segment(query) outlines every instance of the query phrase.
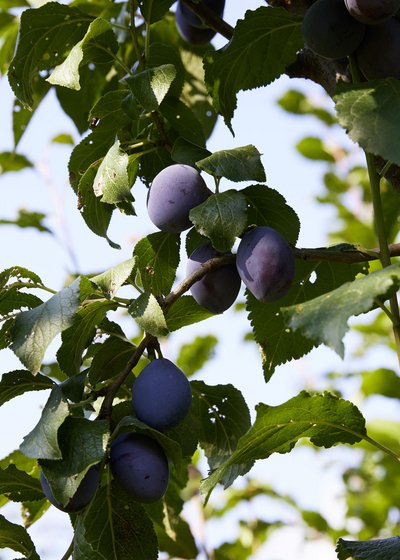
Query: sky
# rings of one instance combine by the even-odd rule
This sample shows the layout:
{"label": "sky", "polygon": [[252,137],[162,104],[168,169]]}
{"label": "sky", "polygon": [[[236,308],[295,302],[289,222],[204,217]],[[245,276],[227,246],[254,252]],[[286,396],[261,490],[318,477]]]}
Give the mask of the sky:
{"label": "sky", "polygon": [[[77,210],[75,196],[68,185],[67,164],[70,147],[51,143],[51,138],[60,133],[70,133],[77,141],[78,135],[73,124],[60,112],[55,96],[50,96],[36,112],[18,149],[37,164],[37,168],[0,176],[0,190],[3,194],[0,218],[14,219],[19,208],[46,212],[46,223],[57,235],[52,236],[9,226],[1,226],[3,249],[0,255],[0,269],[15,265],[23,266],[38,273],[46,284],[55,289],[62,289],[67,274],[78,271],[85,274],[100,272],[130,257],[136,240],[155,229],[146,216],[144,187],[138,182],[133,188],[138,218],[124,216],[115,212],[109,231],[110,238],[122,245],[120,252],[110,248],[104,239],[97,237],[88,230]],[[325,168],[323,164],[308,162],[298,155],[294,147],[297,141],[308,135],[325,135],[325,140],[335,143],[343,140],[342,131],[334,128],[326,138],[326,129],[312,117],[297,118],[287,114],[275,103],[288,87],[298,88],[323,104],[328,103],[319,87],[310,82],[282,77],[268,87],[240,93],[233,123],[235,138],[220,119],[208,144],[211,151],[254,144],[261,152],[269,186],[279,191],[299,215],[302,226],[298,247],[316,247],[325,245],[327,232],[333,225],[333,212],[328,208],[314,203],[315,196],[321,192],[321,176]],[[199,334],[214,333],[219,339],[217,352],[198,377],[211,384],[232,383],[243,392],[254,417],[254,407],[259,401],[274,405],[283,402],[305,388],[321,389],[325,387],[324,373],[327,367],[344,372],[351,369],[351,349],[357,342],[351,336],[346,338],[349,350],[344,362],[330,350],[322,347],[296,362],[280,366],[268,385],[264,383],[257,348],[242,341],[247,328],[243,315],[230,311],[175,334],[163,346],[164,356],[175,359],[181,345]],[[344,510],[340,497],[341,485],[332,459],[342,462],[354,460],[347,449],[336,449],[330,456],[313,455],[304,447],[293,455],[273,456],[268,460],[257,463],[251,474],[298,498],[304,508],[321,509],[333,523],[338,522]],[[38,420],[47,395],[43,392],[27,394],[4,405],[0,410],[0,425],[7,426],[0,441],[0,458],[15,449]],[[272,537],[260,558],[272,560],[337,560],[332,546],[325,543],[303,543],[300,531],[289,528]],[[29,531],[43,560],[57,560],[68,547],[71,532],[67,515],[53,508]],[[0,151],[12,149],[11,116],[12,96],[5,78],[0,81]],[[280,510],[268,501],[261,500],[241,510],[240,515],[275,519]],[[211,526],[207,537],[209,546],[217,546],[221,534],[229,540],[233,526],[229,517],[222,530]],[[245,13],[241,2],[227,1],[225,19],[233,25]],[[10,350],[0,352],[2,372],[22,367]],[[1,511],[13,522],[19,522],[19,509],[12,504]],[[247,0],[246,9],[254,9],[263,3],[259,0]],[[17,555],[0,550],[0,560],[11,560]],[[391,366],[390,357],[382,354],[379,365]],[[297,517],[287,509],[281,512],[292,523]],[[226,41],[218,36],[213,42],[218,49]],[[52,359],[57,341],[50,348],[45,358]],[[221,189],[232,188],[229,182],[221,181]],[[187,511],[188,516],[194,520],[197,511]],[[398,414],[398,410],[390,410],[387,415]]]}

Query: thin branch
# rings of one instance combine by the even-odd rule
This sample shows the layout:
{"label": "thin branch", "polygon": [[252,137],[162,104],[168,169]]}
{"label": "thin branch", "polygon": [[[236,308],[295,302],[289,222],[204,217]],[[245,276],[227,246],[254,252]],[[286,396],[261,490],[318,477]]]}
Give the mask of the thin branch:
{"label": "thin branch", "polygon": [[[304,260],[310,260],[333,261],[345,263],[359,263],[380,259],[380,253],[378,248],[372,250],[360,249],[353,249],[345,247],[335,249],[335,247],[329,248],[301,248],[303,249],[293,248],[294,256],[299,259]],[[389,245],[389,252],[392,257],[400,256],[400,243],[399,243]]]}
{"label": "thin branch", "polygon": [[209,8],[203,3],[197,3],[192,0],[182,0],[182,3],[192,10],[207,26],[211,28],[224,37],[229,40],[233,37],[234,29],[230,25],[217,15],[216,15],[214,11]]}

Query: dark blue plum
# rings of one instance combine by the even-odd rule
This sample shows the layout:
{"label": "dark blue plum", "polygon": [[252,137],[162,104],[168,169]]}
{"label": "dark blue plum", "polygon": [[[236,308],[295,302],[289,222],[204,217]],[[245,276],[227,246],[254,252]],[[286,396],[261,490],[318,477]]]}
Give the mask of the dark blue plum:
{"label": "dark blue plum", "polygon": [[354,18],[363,23],[370,25],[375,25],[383,22],[389,19],[396,14],[396,13],[400,8],[400,0],[345,0],[345,4],[349,12]]}
{"label": "dark blue plum", "polygon": [[111,445],[110,454],[110,466],[113,476],[128,495],[136,501],[144,503],[151,503],[159,500],[166,492],[169,480],[169,467],[167,458],[163,449],[155,440],[142,434],[133,433],[119,435]]}
{"label": "dark blue plum", "polygon": [[205,182],[197,170],[188,165],[182,164],[174,164],[163,169],[154,179],[148,194],[147,205],[148,214],[152,222],[162,231],[178,233],[183,231],[189,228],[193,225],[189,218],[189,211],[203,202],[210,196],[211,192],[208,188]]}
{"label": "dark blue plum", "polygon": [[[201,45],[209,43],[216,34],[216,31],[204,25],[200,18],[189,8],[179,1],[176,10],[176,22],[178,31],[184,40],[189,43],[195,45]],[[212,10],[220,17],[222,17],[225,4],[225,0],[203,0],[202,3]]]}
{"label": "dark blue plum", "polygon": [[132,402],[137,418],[148,425],[159,430],[167,429],[177,425],[185,418],[189,411],[192,400],[192,396],[190,384],[184,373],[174,364],[166,358],[160,358],[152,361],[142,370],[133,384],[132,391]]}
{"label": "dark blue plum", "polygon": [[[189,25],[196,28],[207,28],[203,21],[187,6],[179,0],[176,7],[176,12],[177,18],[184,21]],[[211,10],[220,17],[222,17],[224,10],[225,4],[225,0],[202,0],[201,4],[202,4]]]}
{"label": "dark blue plum", "polygon": [[40,474],[40,480],[43,492],[48,500],[57,508],[62,511],[70,513],[79,511],[85,507],[93,498],[97,490],[99,483],[100,474],[98,465],[94,465],[86,473],[76,492],[67,504],[63,506],[55,500],[54,496],[47,479],[42,470]]}
{"label": "dark blue plum", "polygon": [[349,13],[345,5],[344,0],[317,0],[307,11],[304,17],[302,30],[305,45],[314,52],[322,57],[329,59],[338,59],[343,58],[353,53],[361,43],[365,32],[365,25],[353,18]]}
{"label": "dark blue plum", "polygon": [[[205,274],[202,279],[193,284],[190,290],[192,295],[197,303],[213,313],[221,313],[228,309],[235,301],[240,290],[241,280],[237,270],[236,265],[233,263],[221,267]],[[190,256],[187,265],[187,275],[191,274],[200,268],[202,264],[213,258],[224,255],[233,255],[230,252],[224,253],[217,252],[210,243],[205,243],[196,248]]]}
{"label": "dark blue plum", "polygon": [[397,19],[393,18],[378,25],[369,26],[367,30],[363,41],[355,54],[360,69],[365,78],[369,80],[392,77],[400,80],[400,60],[399,56],[400,40],[400,23]]}
{"label": "dark blue plum", "polygon": [[279,232],[267,226],[260,226],[251,230],[244,235],[239,245],[236,260],[237,269],[242,280],[251,293],[259,300],[263,302],[270,302],[278,300],[285,295],[290,288],[293,280],[295,267],[293,254],[289,245]]}

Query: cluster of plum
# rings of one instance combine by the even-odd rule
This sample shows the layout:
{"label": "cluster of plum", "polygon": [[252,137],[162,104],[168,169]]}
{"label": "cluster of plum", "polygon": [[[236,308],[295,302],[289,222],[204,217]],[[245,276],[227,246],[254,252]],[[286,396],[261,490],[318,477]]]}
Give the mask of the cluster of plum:
{"label": "cluster of plum", "polygon": [[[192,285],[191,292],[196,302],[213,313],[221,313],[230,307],[237,298],[242,281],[253,295],[260,301],[271,302],[281,298],[290,288],[294,274],[294,257],[289,245],[279,232],[267,226],[257,226],[245,232],[239,244],[235,261],[210,271]],[[174,164],[163,169],[154,179],[149,191],[147,202],[148,213],[152,222],[162,231],[178,233],[190,228],[192,224],[189,217],[190,210],[204,202],[212,194],[198,171],[193,167],[183,164]],[[211,259],[222,255],[208,242],[198,246],[189,257],[186,270],[189,275],[196,271],[205,263]],[[230,251],[222,256],[233,255]]]}
{"label": "cluster of plum", "polygon": [[[185,41],[194,45],[198,45],[207,44],[215,36],[216,32],[205,24],[191,9],[182,2],[178,0],[176,11],[176,22],[177,28],[181,36]],[[201,0],[200,4],[204,5],[215,13],[218,17],[222,17],[225,6],[225,0]]]}
{"label": "cluster of plum", "polygon": [[355,56],[360,70],[364,77],[368,80],[390,77],[400,79],[400,60],[397,53],[400,43],[400,21],[395,17],[400,8],[400,0],[316,0],[306,12],[303,22],[303,34],[305,43],[313,52],[327,59],[339,59],[351,55]]}
{"label": "cluster of plum", "polygon": [[[131,498],[142,503],[151,503],[160,499],[166,492],[169,480],[169,462],[163,448],[153,437],[137,432],[119,434],[111,444],[109,461],[112,474],[114,478]],[[192,398],[190,383],[184,373],[167,358],[158,358],[150,362],[141,372],[133,384],[132,393],[132,405],[137,418],[151,428],[161,431],[174,427],[184,420],[190,409]],[[40,477],[43,492],[51,503],[64,512],[76,512],[82,509],[93,499],[100,481],[100,465],[94,465],[87,472],[74,495],[66,505],[59,504],[42,470]]]}

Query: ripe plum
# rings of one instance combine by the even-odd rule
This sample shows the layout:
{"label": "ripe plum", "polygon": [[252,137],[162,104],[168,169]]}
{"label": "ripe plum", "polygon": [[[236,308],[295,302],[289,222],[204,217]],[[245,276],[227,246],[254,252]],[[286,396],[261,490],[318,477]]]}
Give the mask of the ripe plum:
{"label": "ripe plum", "polygon": [[236,263],[239,274],[242,280],[251,293],[259,300],[263,302],[272,302],[284,296],[290,288],[294,274],[294,257],[289,245],[279,232],[267,226],[260,226],[251,230],[244,235],[238,247]]}
{"label": "ripe plum", "polygon": [[139,420],[156,429],[161,430],[172,427],[180,423],[188,413],[192,400],[192,396],[190,384],[184,373],[174,364],[166,358],[160,358],[152,361],[142,370],[133,384],[132,391],[132,403],[136,414]]}
{"label": "ripe plum", "polygon": [[355,19],[349,13],[345,5],[344,0],[317,0],[307,11],[303,20],[303,36],[305,44],[315,53],[327,59],[338,59],[343,58],[353,53],[361,43],[365,32],[365,25]]}
{"label": "ripe plum", "polygon": [[[179,0],[176,7],[176,13],[178,18],[183,20],[192,27],[201,28],[203,29],[207,27],[201,19],[187,6]],[[225,0],[202,0],[201,3],[214,12],[220,17],[222,17],[224,10],[225,4]]]}
{"label": "ripe plum", "polygon": [[345,0],[346,7],[351,15],[356,19],[361,22],[369,25],[373,25],[381,23],[390,18],[400,9],[400,0]]}
{"label": "ripe plum", "polygon": [[182,164],[174,164],[165,168],[155,177],[148,193],[147,206],[148,213],[152,222],[162,231],[178,233],[183,231],[191,227],[192,223],[189,218],[189,211],[203,202],[210,196],[211,192],[208,188],[205,182],[197,170],[188,165]]}
{"label": "ripe plum", "polygon": [[47,479],[43,472],[40,473],[40,481],[43,492],[48,500],[57,508],[62,511],[70,513],[79,511],[85,507],[92,499],[96,493],[99,482],[100,474],[98,465],[93,465],[87,472],[81,482],[77,490],[65,507],[55,500],[54,496]]}
{"label": "ripe plum", "polygon": [[400,60],[398,55],[400,44],[400,22],[396,19],[392,18],[381,24],[368,27],[363,41],[355,54],[360,69],[365,78],[369,80],[392,77],[400,80]]}
{"label": "ripe plum", "polygon": [[169,480],[169,467],[167,458],[162,447],[153,439],[142,434],[133,433],[119,435],[111,445],[110,456],[110,468],[114,477],[129,496],[138,502],[151,503],[160,499],[166,492]]}
{"label": "ripe plum", "polygon": [[[240,290],[241,280],[234,263],[232,263],[213,270],[205,274],[202,279],[193,284],[190,290],[197,303],[213,313],[222,313],[232,305],[236,299]],[[190,256],[187,265],[187,273],[191,274],[200,268],[202,264],[213,258],[224,255],[229,255],[233,254],[229,252],[223,254],[216,251],[210,243],[205,243],[196,248]]]}

